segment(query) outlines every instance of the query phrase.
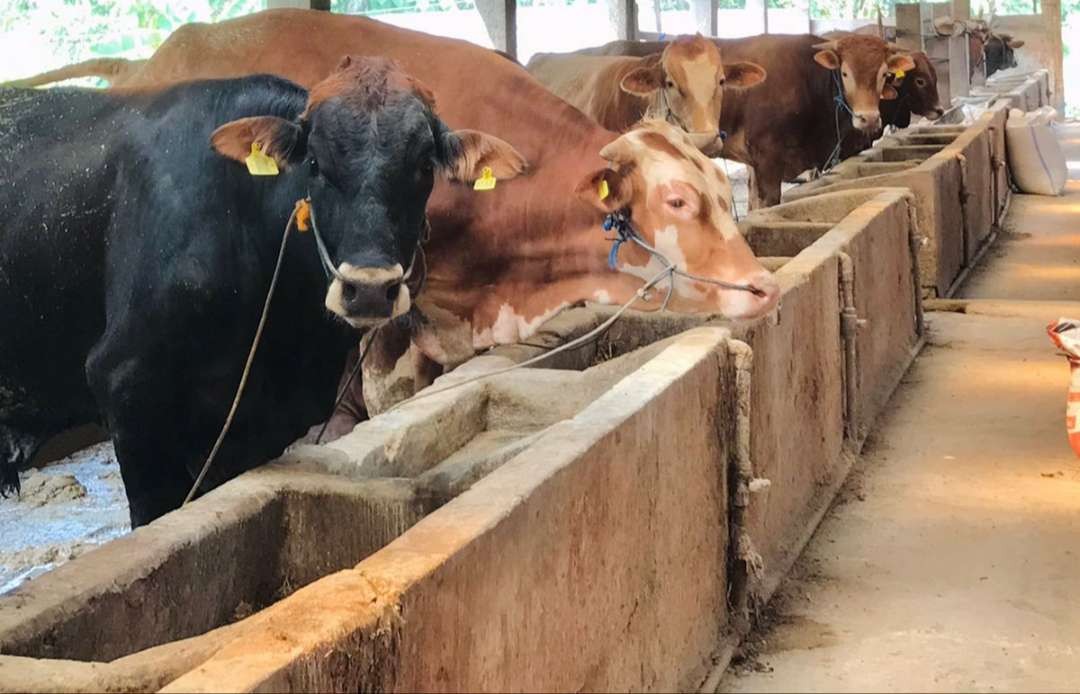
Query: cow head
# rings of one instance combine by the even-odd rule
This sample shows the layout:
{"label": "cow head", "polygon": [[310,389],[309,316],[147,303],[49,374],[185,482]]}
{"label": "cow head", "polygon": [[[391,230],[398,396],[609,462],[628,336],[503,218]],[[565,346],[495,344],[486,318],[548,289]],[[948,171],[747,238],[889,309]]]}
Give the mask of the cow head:
{"label": "cow head", "polygon": [[850,35],[839,39],[816,45],[814,59],[823,68],[838,72],[846,102],[851,110],[853,127],[869,134],[876,134],[880,129],[879,99],[894,99],[897,95],[896,90],[885,82],[889,73],[912,70],[916,65],[911,57],[901,49],[876,37],[860,35]]}
{"label": "cow head", "polygon": [[624,76],[619,86],[626,92],[652,100],[645,118],[663,119],[676,124],[687,132],[696,146],[707,151],[716,149],[719,136],[719,125],[723,96],[726,89],[751,87],[765,79],[765,70],[757,64],[745,62],[723,65],[719,49],[714,42],[699,35],[678,38],[667,45],[662,53],[639,58],[639,65]]}
{"label": "cow head", "polygon": [[1007,34],[990,33],[985,43],[985,53],[986,75],[988,77],[999,70],[1012,68],[1018,65],[1015,54],[1015,50],[1023,46],[1025,42],[1022,40],[1018,40]]}
{"label": "cow head", "polygon": [[[731,212],[731,185],[716,164],[697,149],[686,133],[662,121],[645,121],[606,146],[600,153],[611,165],[586,177],[576,188],[579,196],[605,213],[628,210],[638,233],[648,244],[683,271],[699,277],[752,286],[757,293],[726,288],[676,275],[670,307],[673,311],[719,313],[730,318],[755,318],[773,309],[779,297],[779,288],[771,273],[760,264],[738,230]],[[617,270],[648,281],[665,268],[659,260],[637,245],[627,243],[618,252]],[[671,286],[665,281],[657,286],[662,295]]]}
{"label": "cow head", "polygon": [[488,167],[496,178],[511,178],[525,170],[525,159],[506,142],[476,131],[452,131],[435,115],[433,97],[428,89],[404,73],[394,61],[382,58],[346,57],[332,74],[310,90],[306,108],[296,120],[262,116],[240,119],[219,127],[212,135],[212,146],[224,156],[243,162],[252,152],[253,143],[291,177],[301,177],[310,199],[312,214],[338,271],[326,294],[325,307],[354,327],[365,327],[407,313],[412,299],[405,283],[426,225],[425,207],[438,173],[454,181],[473,182]]}
{"label": "cow head", "polygon": [[896,89],[898,96],[896,100],[881,105],[883,109],[891,107],[896,111],[890,123],[902,128],[910,125],[910,117],[912,113],[934,120],[941,117],[945,110],[941,107],[937,87],[937,72],[925,53],[920,51],[910,54],[916,66],[902,75],[895,76],[890,83]]}

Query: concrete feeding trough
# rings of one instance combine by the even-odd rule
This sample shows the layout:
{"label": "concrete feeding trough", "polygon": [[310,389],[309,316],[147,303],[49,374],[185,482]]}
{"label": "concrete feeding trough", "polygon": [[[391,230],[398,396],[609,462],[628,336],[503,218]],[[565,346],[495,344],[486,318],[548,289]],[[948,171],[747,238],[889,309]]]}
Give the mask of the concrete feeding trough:
{"label": "concrete feeding trough", "polygon": [[[299,446],[274,463],[240,477],[180,510],[28,583],[0,603],[0,689],[25,691],[467,689],[682,689],[700,686],[723,668],[755,602],[766,599],[809,537],[849,468],[850,458],[920,345],[921,313],[913,240],[917,206],[908,190],[866,188],[818,196],[753,213],[742,224],[751,245],[775,270],[783,291],[782,306],[770,317],[739,326],[686,316],[628,314],[594,345],[562,354],[551,367],[522,369],[421,398],[359,425],[352,433],[325,447]],[[436,381],[435,389],[526,359],[538,348],[518,346],[494,350]],[[566,312],[545,326],[546,338],[560,343],[598,325],[611,310],[588,308]]]}
{"label": "concrete feeding trough", "polygon": [[994,103],[1004,103],[1010,108],[1015,108],[1025,111],[1032,111],[1047,105],[1052,105],[1052,100],[1048,70],[1042,69],[1029,73],[1015,73],[1011,71],[1005,74],[998,74],[991,77],[984,86],[973,88],[971,92],[973,97],[992,98]]}
{"label": "concrete feeding trough", "polygon": [[1000,106],[988,110],[969,126],[948,124],[913,127],[882,138],[874,147],[846,160],[818,179],[786,191],[784,200],[794,201],[825,193],[852,189],[896,186],[911,189],[918,201],[918,223],[926,242],[920,252],[921,277],[925,292],[932,296],[950,296],[983,250],[1002,218],[1010,191],[1005,167],[1004,130],[1007,110]]}

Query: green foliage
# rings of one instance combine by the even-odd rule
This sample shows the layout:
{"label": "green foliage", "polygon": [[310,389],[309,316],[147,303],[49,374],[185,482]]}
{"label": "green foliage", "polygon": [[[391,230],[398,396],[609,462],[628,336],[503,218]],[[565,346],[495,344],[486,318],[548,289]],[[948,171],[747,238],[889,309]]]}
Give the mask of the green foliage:
{"label": "green foliage", "polygon": [[212,22],[263,9],[263,0],[0,0],[0,33],[34,34],[43,54],[49,56],[63,56],[65,63],[97,56],[114,56],[143,57],[149,55],[177,27],[185,23],[201,21]]}

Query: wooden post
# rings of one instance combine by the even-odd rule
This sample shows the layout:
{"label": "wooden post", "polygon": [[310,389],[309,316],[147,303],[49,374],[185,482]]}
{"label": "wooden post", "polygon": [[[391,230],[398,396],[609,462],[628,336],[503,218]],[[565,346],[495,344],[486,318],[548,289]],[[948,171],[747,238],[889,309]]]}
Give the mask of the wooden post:
{"label": "wooden post", "polygon": [[609,20],[615,31],[616,39],[635,40],[638,36],[638,26],[635,0],[607,0],[609,16]]}
{"label": "wooden post", "polygon": [[1063,112],[1064,108],[1064,79],[1061,4],[1060,0],[1041,0],[1041,14],[1043,25],[1042,35],[1048,43],[1049,54],[1051,58],[1050,62],[1046,65],[1050,70],[1053,79],[1052,100],[1052,105]]}
{"label": "wooden post", "polygon": [[476,0],[476,5],[490,37],[494,47],[507,53],[516,58],[517,52],[516,19],[516,0]]}

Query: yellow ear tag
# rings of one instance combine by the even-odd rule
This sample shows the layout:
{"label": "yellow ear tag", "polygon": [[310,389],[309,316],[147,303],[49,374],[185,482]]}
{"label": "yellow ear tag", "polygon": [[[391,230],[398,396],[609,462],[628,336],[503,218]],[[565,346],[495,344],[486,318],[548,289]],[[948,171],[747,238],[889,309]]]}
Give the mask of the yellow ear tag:
{"label": "yellow ear tag", "polygon": [[898,80],[903,79],[906,73],[904,70],[898,70],[893,73],[896,80],[897,79]]}
{"label": "yellow ear tag", "polygon": [[301,199],[296,202],[295,209],[295,223],[299,233],[307,232],[310,228],[311,210],[309,202],[305,199]]}
{"label": "yellow ear tag", "polygon": [[262,152],[260,145],[256,142],[252,142],[251,149],[251,153],[245,160],[249,173],[254,176],[275,176],[279,174],[278,167],[276,161]]}
{"label": "yellow ear tag", "polygon": [[482,170],[481,177],[474,182],[474,190],[481,191],[488,191],[494,189],[498,180],[494,177],[492,169],[489,167],[484,167]]}
{"label": "yellow ear tag", "polygon": [[602,201],[609,197],[610,193],[609,185],[606,179],[601,179],[598,192],[599,198]]}

